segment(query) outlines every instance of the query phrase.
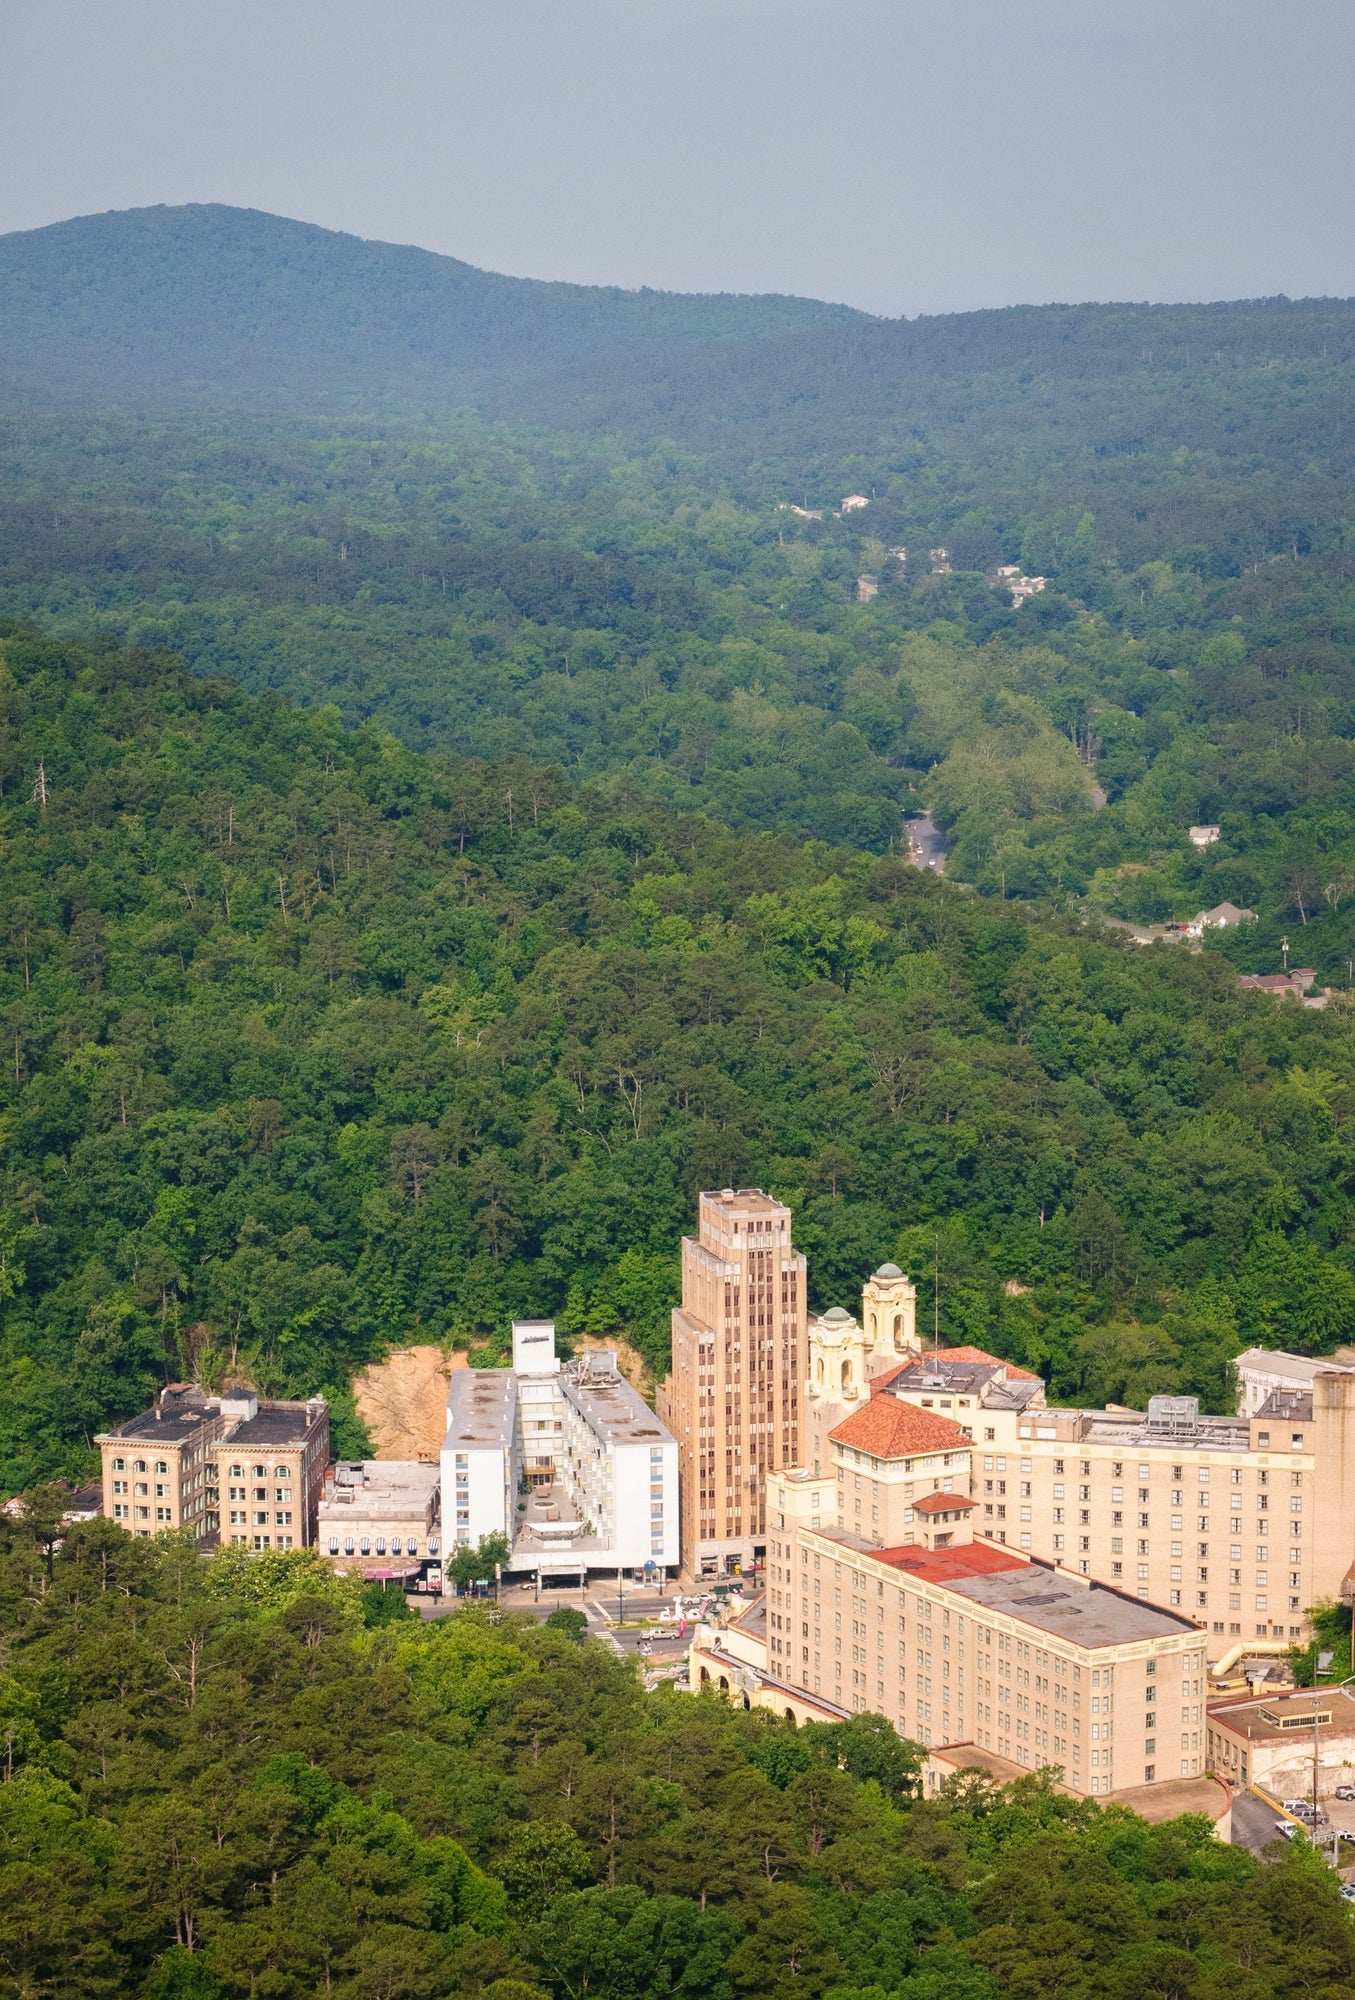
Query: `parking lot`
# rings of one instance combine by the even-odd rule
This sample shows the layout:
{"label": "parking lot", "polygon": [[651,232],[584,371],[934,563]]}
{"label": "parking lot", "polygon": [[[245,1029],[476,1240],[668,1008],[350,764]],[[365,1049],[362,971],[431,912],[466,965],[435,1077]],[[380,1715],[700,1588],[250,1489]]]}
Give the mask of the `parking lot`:
{"label": "parking lot", "polygon": [[[1281,1837],[1276,1823],[1285,1817],[1270,1801],[1249,1791],[1239,1790],[1234,1795],[1231,1818],[1233,1842],[1259,1854],[1272,1841]],[[1344,1881],[1355,1881],[1355,1801],[1343,1801],[1327,1798],[1320,1801],[1328,1821],[1310,1830],[1315,1844],[1329,1853],[1333,1830],[1343,1837],[1340,1873]]]}

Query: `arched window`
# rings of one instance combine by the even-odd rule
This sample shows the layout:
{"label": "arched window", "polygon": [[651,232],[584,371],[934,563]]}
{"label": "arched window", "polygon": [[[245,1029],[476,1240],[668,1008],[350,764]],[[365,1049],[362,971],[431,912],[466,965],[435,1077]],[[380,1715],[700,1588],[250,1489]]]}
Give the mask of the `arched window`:
{"label": "arched window", "polygon": [[359,1539],[359,1549],[361,1554],[365,1556],[370,1552],[370,1538],[366,1535],[362,1535]]}
{"label": "arched window", "polygon": [[438,1555],[440,1547],[440,1542],[438,1537],[430,1537],[428,1543],[428,1552],[430,1556],[434,1556]]}
{"label": "arched window", "polygon": [[352,1535],[345,1537],[344,1548],[344,1553],[348,1556],[352,1556],[354,1552],[354,1541]]}
{"label": "arched window", "polygon": [[339,1551],[339,1541],[337,1536],[331,1535],[329,1539],[328,1547],[330,1555],[337,1555]]}
{"label": "arched window", "polygon": [[133,1470],[138,1473],[145,1473],[147,1470],[147,1462],[137,1459],[134,1463]]}
{"label": "arched window", "polygon": [[412,1557],[417,1555],[418,1547],[417,1537],[411,1536],[407,1542],[407,1552]]}
{"label": "arched window", "polygon": [[851,1359],[844,1357],[841,1368],[841,1383],[844,1394],[849,1393],[852,1387],[853,1375]]}
{"label": "arched window", "polygon": [[402,1538],[399,1536],[393,1536],[391,1542],[391,1552],[396,1555],[402,1554]]}
{"label": "arched window", "polygon": [[378,1555],[384,1555],[386,1552],[386,1543],[384,1535],[376,1538],[375,1548]]}
{"label": "arched window", "polygon": [[903,1314],[897,1314],[894,1316],[893,1327],[894,1336],[896,1340],[902,1338],[903,1332]]}

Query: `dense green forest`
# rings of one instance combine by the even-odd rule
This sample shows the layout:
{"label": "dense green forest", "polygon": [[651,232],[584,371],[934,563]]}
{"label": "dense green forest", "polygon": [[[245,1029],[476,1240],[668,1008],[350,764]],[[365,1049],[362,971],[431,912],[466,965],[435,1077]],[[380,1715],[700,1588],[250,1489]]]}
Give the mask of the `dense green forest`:
{"label": "dense green forest", "polygon": [[[1204,307],[1058,306],[889,323],[790,300],[705,300],[538,285],[245,212],[202,208],[99,217],[3,240],[0,352],[0,608],[64,635],[180,652],[193,669],[386,728],[408,745],[490,760],[519,755],[741,831],[786,834],[887,855],[900,843],[900,812],[929,808],[952,843],[948,872],[992,895],[1152,922],[1231,899],[1261,916],[1228,947],[1246,970],[1277,969],[1284,934],[1328,982],[1355,978],[1355,548],[1351,540],[1355,327],[1352,302],[1273,300]],[[996,574],[1007,563],[1048,581],[1017,610]],[[1201,820],[1224,830],[1204,856],[1185,837]],[[870,504],[835,513],[851,490]]]}
{"label": "dense green forest", "polygon": [[484,763],[405,749],[386,733],[190,674],[169,656],[76,646],[16,628],[0,641],[0,1110],[4,1176],[0,1220],[0,1484],[86,1469],[90,1436],[175,1375],[213,1381],[240,1365],[265,1389],[344,1394],[355,1365],[416,1332],[498,1352],[512,1314],[554,1311],[567,1333],[627,1329],[661,1369],[677,1279],[676,1246],[701,1186],[761,1182],[792,1202],[816,1306],[852,1301],[864,1274],[889,1255],[919,1275],[927,1321],[939,1265],[941,1330],[1042,1369],[1055,1395],[1126,1401],[1178,1387],[1227,1405],[1226,1360],[1248,1341],[1326,1350],[1347,1335],[1355,1303],[1355,1014],[1339,999],[1324,1013],[1239,993],[1223,955],[1127,946],[1119,934],[956,887],[891,855],[748,832],[519,757]]}
{"label": "dense green forest", "polygon": [[[704,493],[697,469],[589,458],[556,441],[383,434],[241,418],[219,428],[110,418],[96,428],[56,417],[13,419],[3,429],[8,499],[0,510],[0,602],[59,631],[179,651],[195,669],[337,707],[349,723],[373,718],[411,744],[483,758],[522,753],[584,779],[622,781],[670,809],[886,853],[899,842],[899,812],[929,806],[954,843],[949,872],[990,892],[1054,903],[1074,897],[1121,917],[1156,921],[1228,899],[1258,910],[1264,921],[1240,942],[1247,969],[1274,969],[1282,931],[1299,928],[1306,962],[1345,985],[1355,937],[1347,911],[1355,866],[1349,819],[1355,747],[1355,556],[1342,544],[1274,553],[1230,577],[1189,549],[1123,571],[1107,558],[1089,513],[1050,530],[944,527],[957,569],[932,575],[926,558],[899,563],[880,540],[883,500],[840,521],[804,522],[771,505]],[[1050,587],[1016,612],[979,567],[1009,555],[1050,576]],[[1198,820],[1221,823],[1223,840],[1199,856],[1185,833]],[[860,574],[880,577],[874,600],[857,603]]]}
{"label": "dense green forest", "polygon": [[1035,1775],[1003,1791],[972,1775],[932,1802],[914,1797],[915,1753],[878,1717],[796,1729],[709,1696],[643,1695],[629,1663],[564,1629],[472,1609],[435,1623],[385,1618],[311,1555],[202,1558],[170,1539],[140,1544],[106,1521],[74,1528],[53,1549],[56,1510],[39,1494],[26,1521],[0,1520],[0,1731],[0,1992],[24,2000],[276,2000],[322,1993],[350,2000],[916,2000],[1339,2000],[1355,1984],[1355,1936],[1330,1871],[1298,1840],[1270,1865],[1213,1838],[1208,1821],[1184,1818],[1153,1829],[1122,1808],[1059,1796]]}
{"label": "dense green forest", "polygon": [[[132,1542],[108,1521],[61,1529],[62,1480],[92,1472],[91,1437],[176,1377],[331,1397],[337,1450],[367,1450],[350,1382],[392,1343],[431,1338],[501,1362],[513,1315],[553,1312],[566,1338],[625,1332],[659,1374],[699,1188],[757,1182],[791,1203],[816,1308],[846,1303],[886,1257],[915,1274],[922,1322],[1041,1371],[1053,1400],[1125,1401],[1177,1390],[1229,1407],[1228,1360],[1248,1343],[1330,1352],[1355,1321],[1355,548],[1351,527],[1353,302],[1043,308],[894,323],[794,298],[694,298],[533,283],[252,213],[194,207],[96,217],[0,242],[0,1492],[26,1491],[27,1513],[0,1516],[0,2000],[426,2000],[481,1993],[495,2000],[1335,2000],[1355,1986],[1351,1923],[1301,1839],[1267,1868],[1188,1819],[1160,1829],[1028,1781],[917,1797],[917,1753],[878,1718],[798,1731],[709,1699],[642,1694],[631,1667],[571,1629],[475,1609],[429,1625],[315,1560]],[[1205,949],[1137,948],[1104,921],[1178,918],[1227,898],[1258,914]],[[1275,970],[1287,944],[1334,991],[1324,1012],[1236,989],[1238,970]],[[949,845],[944,878],[906,859],[905,816],[928,811]],[[1011,564],[1046,581],[1017,609],[1000,573]]]}

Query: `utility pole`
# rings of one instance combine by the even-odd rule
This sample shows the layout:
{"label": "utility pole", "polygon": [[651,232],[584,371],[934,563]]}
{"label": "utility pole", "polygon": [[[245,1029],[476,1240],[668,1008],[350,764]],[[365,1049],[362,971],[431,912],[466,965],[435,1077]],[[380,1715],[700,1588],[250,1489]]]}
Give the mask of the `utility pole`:
{"label": "utility pole", "polygon": [[1320,1735],[1319,1714],[1321,1697],[1313,1696],[1313,1723],[1314,1727],[1313,1740],[1312,1801],[1314,1815],[1314,1833],[1318,1823],[1316,1816],[1319,1809],[1319,1757]]}

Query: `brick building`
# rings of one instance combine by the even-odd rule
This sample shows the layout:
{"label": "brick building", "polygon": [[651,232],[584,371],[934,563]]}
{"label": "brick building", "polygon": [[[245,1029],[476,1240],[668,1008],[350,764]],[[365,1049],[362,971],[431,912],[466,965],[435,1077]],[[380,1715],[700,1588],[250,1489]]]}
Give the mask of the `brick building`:
{"label": "brick building", "polygon": [[139,1537],[186,1528],[204,1545],[218,1539],[259,1550],[308,1546],[315,1543],[319,1502],[329,1457],[328,1404],[322,1397],[303,1402],[260,1401],[252,1391],[236,1390],[210,1396],[193,1385],[174,1385],[162,1392],[150,1409],[94,1439],[103,1456],[103,1512]]}

